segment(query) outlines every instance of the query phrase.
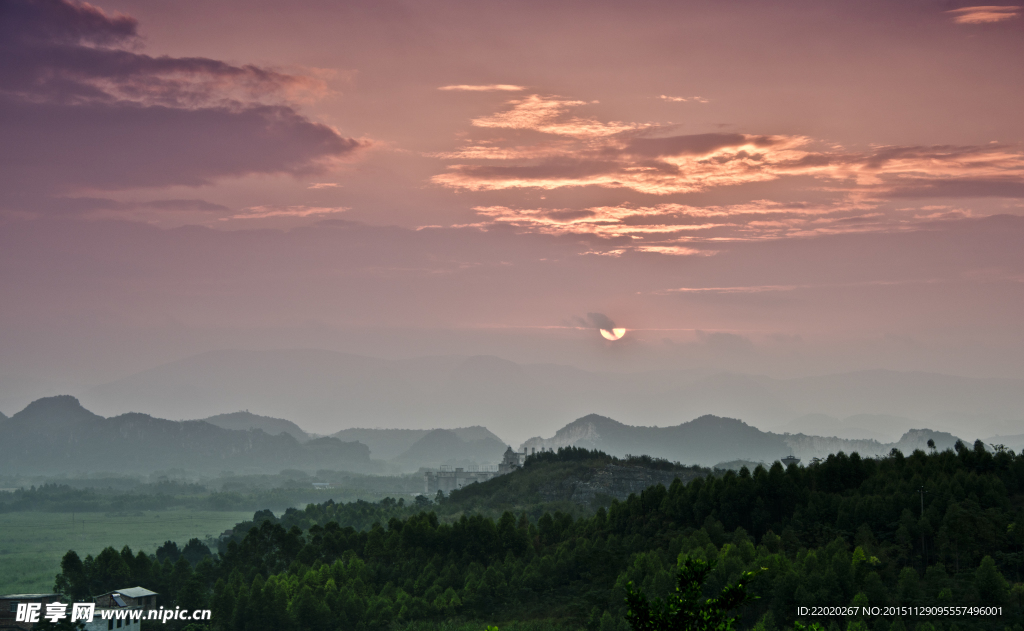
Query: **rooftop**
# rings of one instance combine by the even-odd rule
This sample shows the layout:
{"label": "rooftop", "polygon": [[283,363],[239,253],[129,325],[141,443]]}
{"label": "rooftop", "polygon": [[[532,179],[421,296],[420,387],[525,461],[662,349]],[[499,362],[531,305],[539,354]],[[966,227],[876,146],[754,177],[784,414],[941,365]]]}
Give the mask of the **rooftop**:
{"label": "rooftop", "polygon": [[137,586],[136,587],[114,590],[105,594],[101,594],[104,596],[116,593],[132,598],[139,598],[149,596],[158,595],[157,593],[141,587]]}

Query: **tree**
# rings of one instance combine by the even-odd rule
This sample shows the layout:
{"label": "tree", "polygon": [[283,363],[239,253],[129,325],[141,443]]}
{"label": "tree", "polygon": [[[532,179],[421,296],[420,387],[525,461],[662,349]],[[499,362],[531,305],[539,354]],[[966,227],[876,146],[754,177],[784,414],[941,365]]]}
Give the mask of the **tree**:
{"label": "tree", "polygon": [[90,589],[95,595],[127,586],[131,579],[131,571],[121,554],[112,547],[106,547],[93,561],[91,571],[89,571],[89,562],[85,563],[86,573],[90,580]]}
{"label": "tree", "polygon": [[996,567],[994,561],[991,556],[985,556],[976,570],[974,584],[982,603],[989,605],[1002,605],[1006,601],[1008,590],[1007,583]]}
{"label": "tree", "polygon": [[180,549],[176,543],[167,539],[164,544],[157,548],[156,553],[157,560],[162,563],[164,560],[169,559],[172,564],[175,563],[180,555]]}
{"label": "tree", "polygon": [[676,591],[664,600],[657,599],[650,603],[644,594],[634,589],[632,581],[627,586],[626,602],[628,606],[626,618],[634,631],[731,631],[736,618],[728,613],[741,606],[750,599],[747,593],[747,586],[758,572],[744,572],[736,582],[725,586],[718,595],[702,601],[702,586],[717,563],[694,558],[684,558],[680,562],[676,579]]}
{"label": "tree", "polygon": [[69,550],[64,556],[61,562],[61,573],[56,576],[54,591],[74,601],[83,601],[90,597],[89,587],[84,565],[75,551]]}
{"label": "tree", "polygon": [[211,556],[211,552],[208,546],[207,546],[197,538],[191,538],[180,553],[190,564],[194,566],[198,563],[205,557]]}

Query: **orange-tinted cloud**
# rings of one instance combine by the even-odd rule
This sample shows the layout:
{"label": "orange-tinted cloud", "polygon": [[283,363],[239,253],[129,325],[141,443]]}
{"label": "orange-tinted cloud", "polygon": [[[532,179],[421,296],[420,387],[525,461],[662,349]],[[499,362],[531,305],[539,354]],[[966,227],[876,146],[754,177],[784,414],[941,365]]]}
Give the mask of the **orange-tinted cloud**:
{"label": "orange-tinted cloud", "polygon": [[962,219],[972,215],[969,211],[942,206],[929,206],[923,214],[918,208],[884,209],[878,205],[844,199],[832,204],[784,203],[762,200],[739,204],[703,207],[672,203],[644,206],[628,204],[579,208],[515,208],[507,206],[479,206],[474,209],[480,217],[480,222],[458,226],[485,229],[496,226],[510,227],[519,232],[552,235],[574,235],[591,237],[594,248],[586,253],[620,255],[628,251],[681,255],[711,255],[725,242],[748,241],[856,233],[895,232],[918,229],[929,222]]}
{"label": "orange-tinted cloud", "polygon": [[953,15],[953,21],[958,24],[981,24],[998,22],[1017,17],[1021,8],[1020,6],[973,6],[952,10],[946,12]]}
{"label": "orange-tinted cloud", "polygon": [[610,136],[631,130],[644,128],[645,125],[616,122],[601,122],[591,118],[564,116],[571,108],[586,105],[585,101],[567,100],[556,97],[545,97],[534,94],[521,99],[510,101],[511,108],[493,115],[474,119],[472,123],[475,127],[533,130],[543,133],[580,138],[589,138]]}
{"label": "orange-tinted cloud", "polygon": [[474,85],[450,85],[439,87],[438,90],[445,91],[521,91],[526,89],[525,87],[516,85],[506,84]]}
{"label": "orange-tinted cloud", "polygon": [[350,209],[346,207],[315,207],[299,205],[293,206],[271,206],[256,206],[247,208],[242,212],[221,219],[224,221],[242,219],[242,220],[276,218],[292,218],[325,217],[345,212]]}
{"label": "orange-tinted cloud", "polygon": [[674,102],[688,102],[707,103],[710,101],[707,99],[699,96],[687,97],[681,97],[664,95],[660,95],[658,98],[665,101]]}
{"label": "orange-tinted cloud", "polygon": [[811,177],[834,189],[874,196],[941,196],[946,191],[977,189],[990,185],[988,196],[1017,196],[1017,188],[1024,183],[1024,155],[1017,149],[996,143],[971,146],[884,146],[866,150],[849,150],[796,135],[760,135],[737,133],[672,134],[673,128],[648,123],[606,122],[573,114],[587,102],[535,95],[509,101],[510,107],[492,115],[473,119],[476,128],[516,130],[525,134],[512,139],[469,139],[463,147],[431,155],[456,162],[432,179],[437,185],[477,192],[532,188],[549,190],[572,187],[618,188],[660,196],[694,193],[720,187],[763,182],[796,176]]}

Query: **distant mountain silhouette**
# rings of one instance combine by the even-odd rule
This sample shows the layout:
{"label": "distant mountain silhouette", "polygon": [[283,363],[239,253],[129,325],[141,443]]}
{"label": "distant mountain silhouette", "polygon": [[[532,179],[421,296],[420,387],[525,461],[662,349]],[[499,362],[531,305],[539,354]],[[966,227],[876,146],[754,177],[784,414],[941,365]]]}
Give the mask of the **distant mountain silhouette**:
{"label": "distant mountain silhouette", "polygon": [[215,415],[201,420],[225,429],[238,430],[260,429],[271,435],[286,433],[290,435],[300,442],[310,441],[310,436],[296,424],[288,420],[253,414],[247,411]]}
{"label": "distant mountain silhouette", "polygon": [[874,440],[855,440],[799,434],[779,434],[762,431],[739,420],[707,415],[679,425],[667,427],[630,426],[597,414],[590,414],[568,424],[548,439],[533,438],[522,443],[528,452],[571,446],[597,449],[618,457],[629,455],[648,455],[684,464],[709,466],[738,461],[771,463],[791,454],[806,461],[841,451],[848,453],[856,452],[865,457],[887,455],[894,447],[907,454],[916,449],[927,450],[927,440],[933,439],[938,450],[951,449],[958,439],[951,434],[929,430],[909,430],[897,443],[884,443]]}
{"label": "distant mountain silhouette", "polygon": [[761,431],[738,420],[706,415],[689,422],[669,427],[653,427],[629,426],[609,418],[591,413],[563,427],[550,439],[532,438],[523,444],[527,451],[573,446],[599,450],[618,457],[628,455],[648,455],[688,464],[711,465],[723,461],[740,459],[773,461],[789,455],[789,447],[782,436]]}
{"label": "distant mountain silhouette", "polygon": [[[838,433],[841,438],[895,440],[910,428],[930,427],[976,438],[997,434],[1014,435],[1024,432],[1024,379],[979,379],[927,373],[875,370],[790,379],[741,374],[686,370],[605,373],[551,364],[520,364],[490,356],[450,356],[389,360],[321,350],[225,351],[210,352],[156,367],[82,393],[83,405],[107,416],[139,408],[161,418],[204,418],[225,410],[251,409],[272,417],[292,419],[306,430],[328,435],[345,428],[384,427],[419,429],[481,424],[521,441],[532,435],[545,434],[591,410],[642,425],[677,423],[707,414],[740,419],[763,430],[809,434]],[[817,430],[813,422],[787,429],[787,424],[806,415],[818,415],[840,422],[840,431]]]}
{"label": "distant mountain silhouette", "polygon": [[[195,421],[172,421],[132,412],[107,419],[88,410],[73,396],[41,398],[11,417],[0,419],[0,473],[148,472],[174,468],[205,472],[235,471],[239,473],[276,472],[286,468],[379,471],[385,455],[392,465],[408,471],[421,467],[486,465],[498,462],[507,445],[485,427],[473,426],[450,430],[352,429],[301,443],[292,433],[306,434],[290,421],[241,412]],[[840,451],[868,457],[886,455],[895,447],[907,455],[916,449],[928,450],[927,442],[932,439],[939,450],[951,448],[959,438],[949,433],[923,429],[907,430],[898,442],[765,432],[736,419],[705,415],[680,425],[665,427],[630,426],[605,416],[590,414],[567,424],[548,439],[532,438],[522,445],[529,451],[571,446],[600,450],[615,456],[646,455],[690,465],[711,465],[741,460],[768,463],[791,454],[806,461]],[[1007,436],[1001,442],[1015,445],[1020,436]],[[369,460],[373,449],[378,449],[376,461]],[[228,429],[212,422],[247,429]],[[372,447],[353,438],[365,438]]]}
{"label": "distant mountain silhouette", "polygon": [[[392,460],[406,453],[417,443],[433,431],[428,429],[392,429],[370,428],[349,428],[331,435],[343,441],[358,441],[370,447],[371,458],[383,460]],[[505,442],[485,427],[479,426],[471,426],[446,430],[454,433],[462,442],[468,443],[484,440],[502,445],[502,453],[505,448]],[[500,461],[501,453],[496,457],[483,459],[480,464]],[[449,460],[453,454],[448,454],[441,460]],[[428,464],[436,467],[441,461]]]}
{"label": "distant mountain silhouette", "polygon": [[416,469],[423,466],[434,467],[442,464],[461,466],[497,464],[508,446],[490,432],[476,439],[464,440],[456,431],[437,429],[427,433],[402,454],[392,460],[392,462],[407,469]]}
{"label": "distant mountain silhouette", "polygon": [[370,428],[352,428],[342,430],[330,436],[345,441],[358,441],[368,446],[372,458],[384,460],[389,460],[403,453],[430,431],[426,429],[392,429]]}
{"label": "distant mountain silhouette", "polygon": [[107,418],[91,413],[70,395],[39,399],[0,424],[0,472],[19,474],[98,471],[117,472],[145,472],[173,468],[210,472],[229,470],[240,472],[277,472],[286,468],[352,470],[365,470],[370,464],[368,447],[356,442],[343,442],[334,438],[321,438],[302,444],[286,431],[273,436],[260,429],[231,431],[205,421],[170,421],[135,412]]}
{"label": "distant mountain silhouette", "polygon": [[877,414],[860,414],[841,419],[819,413],[804,415],[774,429],[775,433],[785,433],[830,436],[854,440],[876,440],[880,442],[894,441],[907,431],[920,423],[908,418]]}
{"label": "distant mountain silhouette", "polygon": [[1005,448],[1013,450],[1018,453],[1024,452],[1024,434],[1017,434],[1015,435],[995,435],[985,439],[984,441],[990,445],[1003,445]]}

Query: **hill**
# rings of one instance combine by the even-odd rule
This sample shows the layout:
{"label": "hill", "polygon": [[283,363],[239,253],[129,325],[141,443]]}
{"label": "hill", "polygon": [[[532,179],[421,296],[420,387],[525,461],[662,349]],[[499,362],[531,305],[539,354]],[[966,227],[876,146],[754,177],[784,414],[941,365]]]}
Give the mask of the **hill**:
{"label": "hill", "polygon": [[[751,601],[737,611],[736,629],[794,629],[796,620],[830,629],[1011,630],[1024,623],[1024,610],[1013,585],[1018,582],[1020,538],[1016,534],[1024,492],[1024,456],[990,452],[977,444],[937,453],[896,454],[878,459],[836,455],[808,466],[773,466],[698,477],[691,482],[649,487],[620,501],[601,498],[595,511],[575,506],[529,505],[562,474],[599,475],[608,465],[676,473],[668,462],[615,461],[605,454],[575,449],[531,456],[522,470],[456,491],[438,505],[426,500],[311,504],[276,517],[266,510],[237,525],[217,556],[192,573],[143,553],[120,565],[119,544],[99,552],[92,564],[79,562],[86,550],[69,557],[57,585],[105,590],[124,583],[159,586],[167,607],[191,609],[200,597],[211,603],[213,620],[236,620],[226,629],[411,629],[429,631],[482,629],[495,623],[512,630],[626,630],[624,593],[630,583],[653,599],[672,594],[679,555],[717,562],[704,583],[714,594],[746,571],[761,572],[750,584]],[[852,602],[872,607],[965,607],[939,621],[905,623],[891,614],[856,617],[857,610],[835,608],[831,615],[807,616],[798,607]],[[992,616],[975,615],[971,607],[993,607]],[[255,615],[276,615],[272,627]]]}
{"label": "hill", "polygon": [[442,465],[460,466],[497,464],[501,459],[507,445],[484,428],[477,428],[487,432],[467,432],[466,435],[480,436],[480,438],[465,440],[456,431],[441,429],[429,431],[407,450],[392,460],[394,464],[414,470],[424,466],[435,467]]}
{"label": "hill", "polygon": [[689,422],[669,427],[652,427],[630,426],[596,414],[590,414],[563,427],[550,439],[532,438],[522,445],[530,452],[572,446],[589,449],[596,449],[618,456],[642,454],[677,462],[709,466],[719,462],[738,459],[774,461],[789,456],[790,449],[783,436],[764,432],[738,420],[706,415]]}
{"label": "hill", "polygon": [[370,465],[368,447],[356,442],[344,442],[334,438],[320,438],[303,444],[287,433],[271,435],[260,429],[231,431],[205,421],[170,421],[135,412],[107,418],[91,413],[72,396],[56,396],[37,400],[0,424],[0,472],[25,474],[98,471],[119,472],[147,472],[172,468],[206,472],[230,470],[241,472],[277,472],[285,468],[349,470],[363,470]]}
{"label": "hill", "polygon": [[288,420],[253,414],[247,411],[215,415],[201,420],[225,429],[236,430],[246,430],[259,429],[271,435],[277,435],[283,433],[287,433],[300,442],[310,441],[310,436],[296,424]]}
{"label": "hill", "polygon": [[894,447],[904,453],[912,453],[915,449],[928,450],[927,441],[932,439],[939,451],[952,448],[959,438],[951,434],[924,429],[910,429],[897,442],[883,443],[876,440],[856,440],[800,434],[779,434],[762,431],[739,420],[707,415],[679,425],[667,427],[630,426],[597,414],[590,414],[568,424],[548,439],[538,437],[527,440],[522,446],[529,452],[556,449],[569,446],[600,450],[613,455],[642,454],[677,462],[707,466],[739,460],[770,463],[791,454],[806,461],[842,451],[848,454],[856,452],[866,457],[887,455]]}
{"label": "hill", "polygon": [[909,418],[878,414],[860,414],[841,419],[824,414],[816,413],[801,416],[785,424],[772,429],[777,433],[784,433],[829,436],[853,440],[875,440],[881,442],[888,442],[896,440],[905,432],[921,424]]}
{"label": "hill", "polygon": [[367,445],[370,450],[371,456],[378,459],[389,460],[403,453],[430,431],[426,429],[393,429],[371,428],[350,428],[336,432],[330,436],[347,441],[357,441]]}
{"label": "hill", "polygon": [[[433,430],[427,429],[350,428],[336,432],[331,436],[344,441],[357,441],[367,445],[373,458],[384,460],[391,460],[403,455]],[[503,452],[505,443],[485,427],[478,426],[448,429],[462,441],[469,442],[484,440],[501,443]],[[500,459],[501,453],[495,458],[486,458],[482,462],[496,462]],[[441,462],[435,462],[431,466],[436,466]]]}
{"label": "hill", "polygon": [[668,488],[676,478],[685,483],[712,472],[707,468],[683,466],[645,456],[620,459],[596,450],[568,447],[554,452],[538,453],[528,457],[523,467],[507,475],[499,476],[485,482],[472,484],[452,492],[445,501],[443,512],[492,510],[525,510],[534,512],[552,504],[575,504],[590,507],[607,503],[613,499],[623,500],[652,486],[661,484]]}

